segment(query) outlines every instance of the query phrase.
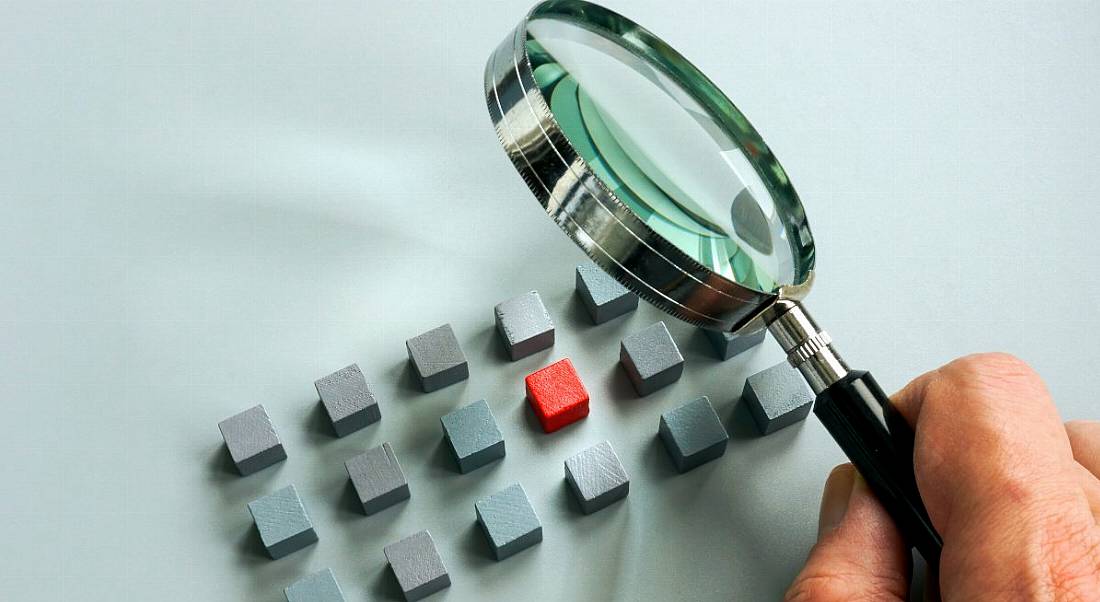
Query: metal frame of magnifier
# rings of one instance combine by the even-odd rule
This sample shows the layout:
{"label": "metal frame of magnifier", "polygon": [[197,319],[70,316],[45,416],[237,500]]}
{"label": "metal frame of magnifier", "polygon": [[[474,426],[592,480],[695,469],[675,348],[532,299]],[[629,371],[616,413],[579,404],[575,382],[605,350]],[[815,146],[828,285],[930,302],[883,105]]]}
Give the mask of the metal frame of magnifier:
{"label": "metal frame of magnifier", "polygon": [[799,370],[818,397],[814,411],[861,472],[905,534],[931,566],[937,566],[942,542],[932,525],[916,487],[912,463],[912,431],[868,373],[851,370],[833,347],[831,337],[816,324],[800,303],[813,285],[812,269],[801,284],[780,287],[774,294],[749,289],[708,269],[655,233],[601,182],[565,136],[536,83],[526,48],[528,22],[535,17],[564,17],[579,25],[608,26],[608,33],[628,31],[630,37],[697,72],[684,58],[642,27],[614,12],[581,0],[551,0],[535,6],[490,57],[485,73],[485,99],[501,145],[534,195],[560,227],[604,270],[655,306],[687,322],[710,329],[745,334],[767,328],[782,347],[790,364]]}
{"label": "metal frame of magnifier", "polygon": [[[831,346],[831,338],[815,324],[799,303],[808,293],[813,283],[813,271],[801,284],[781,286],[777,293],[765,293],[745,287],[711,271],[655,233],[614,195],[597,177],[565,137],[537,85],[525,50],[526,24],[532,15],[545,15],[582,6],[588,18],[626,19],[593,4],[576,2],[555,2],[537,6],[493,55],[486,69],[486,101],[501,143],[525,182],[551,217],[599,266],[652,304],[685,321],[708,329],[747,334],[767,327],[817,394],[849,373],[849,368]],[[656,37],[649,44],[663,44]]]}

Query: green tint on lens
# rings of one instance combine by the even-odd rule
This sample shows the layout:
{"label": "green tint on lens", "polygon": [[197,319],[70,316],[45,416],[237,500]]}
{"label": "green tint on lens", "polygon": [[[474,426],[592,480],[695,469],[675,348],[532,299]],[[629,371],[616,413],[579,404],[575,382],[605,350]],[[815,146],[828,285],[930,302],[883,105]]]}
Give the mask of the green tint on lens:
{"label": "green tint on lens", "polygon": [[670,63],[678,57],[651,56],[640,56],[638,47],[631,48],[631,32],[604,32],[559,18],[533,18],[528,24],[527,52],[538,84],[564,134],[603,184],[651,229],[704,266],[750,289],[773,293],[779,286],[803,283],[813,265],[812,239],[798,199],[777,162],[744,117],[700,74],[695,82],[683,78],[683,66]]}

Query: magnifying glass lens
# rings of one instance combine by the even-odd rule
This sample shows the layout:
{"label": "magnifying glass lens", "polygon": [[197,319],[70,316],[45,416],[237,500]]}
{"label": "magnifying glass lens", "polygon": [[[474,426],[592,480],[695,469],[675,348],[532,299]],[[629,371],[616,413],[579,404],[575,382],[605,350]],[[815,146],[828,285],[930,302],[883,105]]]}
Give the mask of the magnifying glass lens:
{"label": "magnifying glass lens", "polygon": [[[691,85],[713,86],[700,75],[698,82],[683,82],[670,76],[653,58],[639,55],[652,47],[628,48],[629,32],[612,36],[560,18],[535,18],[528,22],[526,47],[536,81],[562,131],[602,183],[655,232],[702,265],[746,287],[768,293],[783,285],[802,283],[807,269],[799,255],[811,242],[802,216],[803,239],[791,244],[791,220],[786,220],[761,172],[753,152],[763,145],[746,139],[700,102]],[[743,118],[731,105],[732,117]],[[743,125],[755,135],[747,121]]]}

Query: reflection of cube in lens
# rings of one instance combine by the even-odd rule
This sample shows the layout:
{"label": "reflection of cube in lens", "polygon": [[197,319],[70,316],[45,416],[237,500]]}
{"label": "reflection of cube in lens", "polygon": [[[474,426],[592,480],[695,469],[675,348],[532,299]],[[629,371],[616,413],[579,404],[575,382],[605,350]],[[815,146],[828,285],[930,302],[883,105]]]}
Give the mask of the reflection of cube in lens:
{"label": "reflection of cube in lens", "polygon": [[772,255],[773,248],[767,219],[764,215],[758,203],[748,188],[744,188],[735,198],[731,206],[731,219],[736,234],[741,240],[754,249],[765,255]]}

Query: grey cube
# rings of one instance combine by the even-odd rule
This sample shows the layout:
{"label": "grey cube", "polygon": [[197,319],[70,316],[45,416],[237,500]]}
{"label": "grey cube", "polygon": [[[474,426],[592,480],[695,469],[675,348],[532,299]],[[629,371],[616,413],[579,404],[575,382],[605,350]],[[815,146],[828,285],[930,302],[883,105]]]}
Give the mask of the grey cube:
{"label": "grey cube", "polygon": [[345,598],[332,570],[327,568],[301,579],[284,589],[287,602],[345,602]]}
{"label": "grey cube", "polygon": [[395,543],[385,546],[384,553],[407,601],[419,600],[450,586],[450,577],[429,532],[425,530],[412,535]]}
{"label": "grey cube", "polygon": [[762,434],[766,435],[802,420],[809,414],[814,400],[814,396],[802,376],[785,361],[749,377],[744,386],[742,397]]}
{"label": "grey cube", "polygon": [[766,330],[762,329],[753,333],[737,334],[707,329],[702,329],[708,339],[711,343],[719,359],[726,361],[759,345],[765,340]]}
{"label": "grey cube", "polygon": [[409,358],[424,391],[430,392],[467,379],[469,375],[468,362],[449,323],[407,340],[406,344]]}
{"label": "grey cube", "polygon": [[495,306],[494,310],[496,327],[502,338],[510,357],[514,361],[553,346],[555,338],[554,325],[537,291],[531,291],[507,300]]}
{"label": "grey cube", "polygon": [[506,452],[504,439],[488,404],[483,400],[479,400],[447,414],[440,419],[445,438],[450,446],[460,471],[466,473],[504,457]]}
{"label": "grey cube", "polygon": [[287,455],[269,416],[262,405],[258,405],[236,415],[221,421],[219,427],[231,457],[241,475],[248,475],[286,459]]}
{"label": "grey cube", "polygon": [[365,514],[370,515],[402,501],[409,499],[410,491],[407,479],[390,444],[385,442],[380,446],[373,448],[346,461],[345,466],[352,484],[356,492]]}
{"label": "grey cube", "polygon": [[477,519],[489,541],[495,558],[499,561],[542,541],[543,536],[541,523],[531,504],[525,491],[518,482],[498,492],[474,503]]}
{"label": "grey cube", "polygon": [[355,363],[315,381],[315,387],[325,410],[337,435],[342,437],[378,421],[381,417],[379,405],[362,372]]}
{"label": "grey cube", "polygon": [[638,297],[596,265],[590,263],[577,266],[576,271],[575,284],[576,290],[594,323],[600,324],[632,311],[638,307]]}
{"label": "grey cube", "polygon": [[672,338],[664,322],[658,322],[623,339],[620,350],[620,360],[638,394],[645,396],[678,380],[683,372],[684,360],[675,342]]}
{"label": "grey cube", "polygon": [[618,500],[625,498],[629,491],[629,478],[621,462],[609,442],[605,441],[589,448],[565,461],[565,471],[566,479],[574,493],[584,513],[589,514],[597,511]]}
{"label": "grey cube", "polygon": [[661,415],[659,427],[659,435],[679,472],[683,473],[704,463],[715,459],[724,455],[729,437],[710,401],[705,395]]}
{"label": "grey cube", "polygon": [[274,560],[317,542],[318,538],[308,514],[294,486],[291,485],[249,503],[248,507],[263,543],[269,554]]}

